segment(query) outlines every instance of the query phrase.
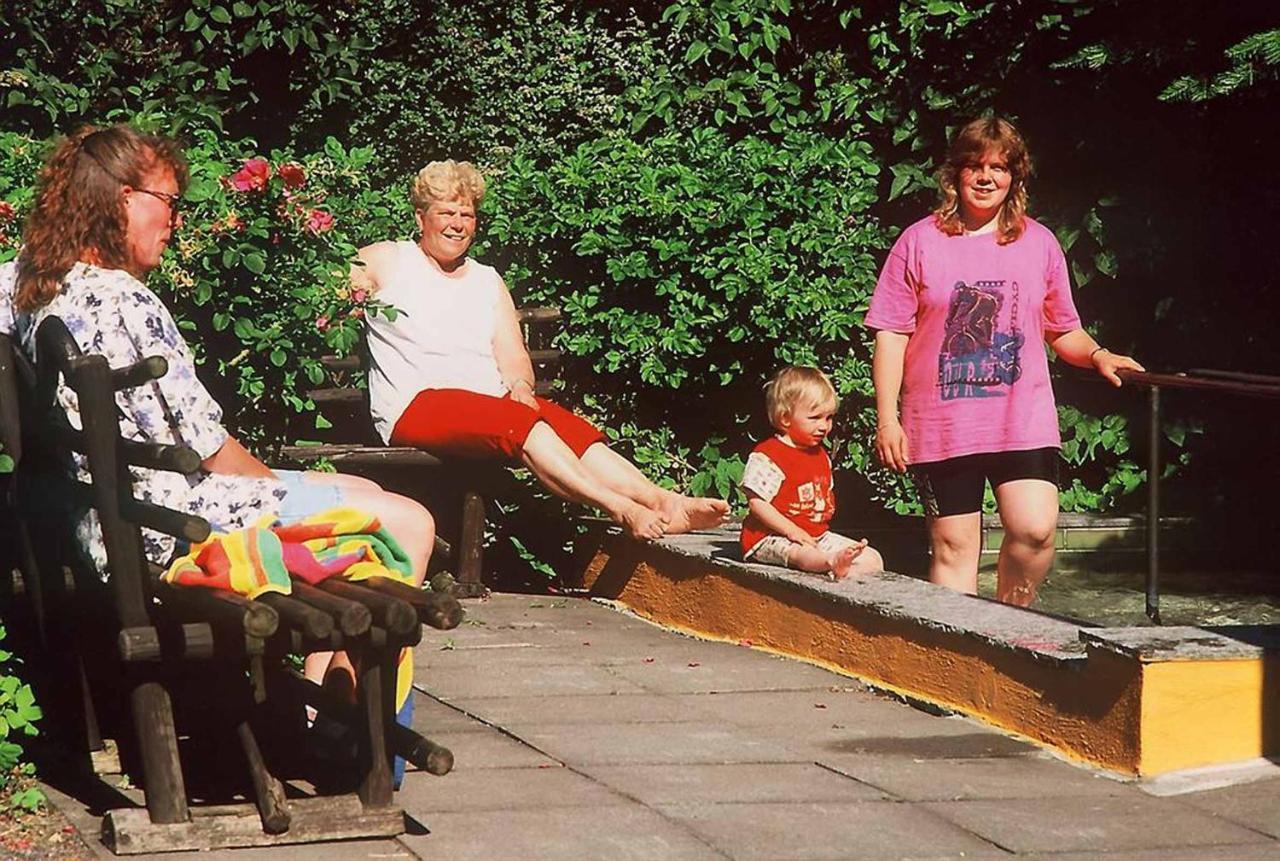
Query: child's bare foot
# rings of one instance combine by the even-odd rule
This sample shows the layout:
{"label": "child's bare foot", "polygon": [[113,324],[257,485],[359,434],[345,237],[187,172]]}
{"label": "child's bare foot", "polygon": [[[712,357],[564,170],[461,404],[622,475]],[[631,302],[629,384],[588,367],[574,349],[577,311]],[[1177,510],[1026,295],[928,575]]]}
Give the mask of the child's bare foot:
{"label": "child's bare foot", "polygon": [[848,576],[853,565],[855,555],[853,547],[845,547],[838,551],[832,555],[830,564],[832,577],[838,581],[843,579]]}
{"label": "child's bare foot", "polygon": [[717,527],[724,522],[730,511],[728,503],[720,499],[700,497],[689,497],[674,493],[670,493],[661,504],[660,509],[670,519],[665,533],[673,534]]}
{"label": "child's bare foot", "polygon": [[831,565],[831,574],[835,580],[843,580],[851,571],[855,561],[862,553],[868,545],[867,541],[863,539],[832,554]]}
{"label": "child's bare foot", "polygon": [[629,507],[617,514],[613,515],[613,519],[626,530],[631,537],[643,540],[654,540],[662,537],[668,530],[670,519],[667,513],[648,508],[638,503],[632,503]]}

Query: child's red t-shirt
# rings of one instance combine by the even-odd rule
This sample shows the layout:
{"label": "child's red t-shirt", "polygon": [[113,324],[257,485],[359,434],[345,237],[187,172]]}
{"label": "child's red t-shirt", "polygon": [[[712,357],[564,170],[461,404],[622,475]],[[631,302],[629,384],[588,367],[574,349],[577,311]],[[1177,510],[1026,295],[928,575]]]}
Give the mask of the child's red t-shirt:
{"label": "child's red t-shirt", "polygon": [[[743,488],[772,505],[781,513],[814,537],[819,537],[828,531],[828,525],[836,510],[831,463],[825,448],[819,445],[808,448],[795,448],[775,436],[760,442],[749,456],[741,483]],[[744,522],[741,535],[742,550],[745,556],[762,540],[772,534],[759,520],[749,514]]]}

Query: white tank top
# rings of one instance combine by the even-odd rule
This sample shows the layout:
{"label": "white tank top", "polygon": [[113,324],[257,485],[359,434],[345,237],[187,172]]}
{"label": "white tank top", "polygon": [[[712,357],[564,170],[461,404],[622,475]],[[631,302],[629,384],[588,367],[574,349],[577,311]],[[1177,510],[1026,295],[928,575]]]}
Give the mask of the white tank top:
{"label": "white tank top", "polygon": [[388,443],[395,425],[414,398],[424,389],[462,389],[499,398],[508,392],[499,373],[492,346],[502,282],[497,270],[469,259],[454,274],[446,275],[430,262],[423,251],[413,241],[397,241],[387,266],[379,272],[377,299],[397,309],[395,321],[372,315],[365,320],[370,363],[368,379],[371,411],[376,431]]}

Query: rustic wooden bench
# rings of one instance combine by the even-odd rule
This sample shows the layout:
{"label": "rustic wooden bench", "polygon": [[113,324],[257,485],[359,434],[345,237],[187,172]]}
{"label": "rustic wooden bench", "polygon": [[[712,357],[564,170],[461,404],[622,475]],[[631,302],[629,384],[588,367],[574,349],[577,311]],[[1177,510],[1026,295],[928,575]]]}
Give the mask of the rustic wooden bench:
{"label": "rustic wooden bench", "polygon": [[[8,500],[17,517],[7,518],[20,540],[21,599],[29,606],[42,647],[74,701],[77,744],[85,753],[103,749],[105,736],[115,738],[125,767],[143,793],[146,808],[124,806],[106,811],[102,825],[103,842],[119,855],[397,835],[405,830],[403,812],[394,803],[393,760],[396,755],[435,775],[451,769],[453,754],[396,722],[394,702],[399,651],[420,641],[422,624],[446,630],[460,623],[463,611],[454,597],[388,581],[295,583],[292,595],[266,594],[253,601],[228,592],[166,585],[142,555],[141,526],[196,543],[209,535],[208,522],[134,498],[128,465],[190,473],[200,468],[198,455],[187,447],[140,443],[121,438],[114,392],[154,380],[168,371],[164,360],[154,356],[128,368],[111,368],[102,356],[82,355],[62,321],[53,316],[42,323],[37,337],[39,364],[35,369],[0,335],[0,442],[17,462]],[[331,650],[347,650],[359,669],[354,705],[302,678],[290,657]],[[106,583],[63,551],[71,545],[67,501],[95,509],[103,530],[110,572]],[[304,703],[313,705],[352,741],[348,748],[327,749],[327,760],[308,755]],[[83,427],[75,430],[53,398],[59,374],[76,393]],[[66,468],[69,450],[86,455],[91,483],[75,481]]]}
{"label": "rustic wooden bench", "polygon": [[[326,356],[321,360],[329,375],[326,386],[307,393],[332,427],[316,432],[320,444],[284,446],[279,453],[286,462],[302,464],[324,458],[340,471],[363,475],[385,482],[395,471],[430,469],[455,491],[454,498],[461,498],[454,543],[438,537],[437,552],[452,558],[457,578],[452,592],[459,597],[475,597],[484,595],[483,552],[486,524],[486,498],[500,484],[501,465],[443,459],[421,449],[383,445],[373,428],[364,378],[367,355],[362,346],[354,355],[343,357]],[[555,325],[562,315],[556,307],[529,307],[517,309],[536,374],[535,393],[545,396],[553,390],[562,352],[552,346]]]}

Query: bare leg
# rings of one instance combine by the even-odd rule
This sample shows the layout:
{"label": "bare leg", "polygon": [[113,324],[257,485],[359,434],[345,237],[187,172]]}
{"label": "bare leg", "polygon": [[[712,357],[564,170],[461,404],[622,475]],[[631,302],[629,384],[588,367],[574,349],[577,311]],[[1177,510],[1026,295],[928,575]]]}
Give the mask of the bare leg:
{"label": "bare leg", "polygon": [[980,554],[981,532],[980,513],[976,513],[929,518],[928,525],[932,555],[929,574],[930,582],[970,594],[977,594],[977,572]]}
{"label": "bare leg", "polygon": [[828,574],[835,580],[842,579],[849,574],[855,558],[862,553],[865,545],[859,544],[845,546],[830,552],[816,547],[792,542],[787,551],[787,567],[811,573]]}
{"label": "bare leg", "polygon": [[1058,513],[1058,489],[1050,482],[1034,478],[1004,482],[995,489],[1004,534],[997,565],[998,574],[997,597],[1000,601],[1020,606],[1028,606],[1034,601],[1037,591],[1047,574],[1054,558],[1054,542]]}
{"label": "bare leg", "polygon": [[305,480],[311,483],[334,486],[344,489],[362,489],[374,491],[378,491],[382,489],[376,482],[363,477],[349,474],[312,471],[306,471]]}
{"label": "bare leg", "polygon": [[588,448],[581,458],[581,463],[596,478],[611,489],[649,508],[657,509],[667,515],[670,522],[666,530],[670,534],[719,526],[729,514],[729,503],[718,499],[689,497],[658,487],[630,462],[603,443],[596,443]]}
{"label": "bare leg", "polygon": [[665,533],[670,518],[664,513],[613,489],[592,474],[546,422],[539,421],[533,427],[524,443],[522,453],[523,461],[551,491],[570,500],[598,507],[635,538],[656,539]]}
{"label": "bare leg", "polygon": [[[373,481],[361,477],[334,473],[310,473],[306,474],[308,481],[342,487],[345,502],[352,507],[375,515],[406,552],[411,563],[414,583],[420,586],[424,579],[435,533],[434,521],[428,510],[412,499],[384,491]],[[355,686],[356,671],[347,652],[315,652],[304,658],[304,676],[315,683],[329,686],[346,699],[352,699]],[[314,708],[307,707],[308,716],[314,719]]]}

